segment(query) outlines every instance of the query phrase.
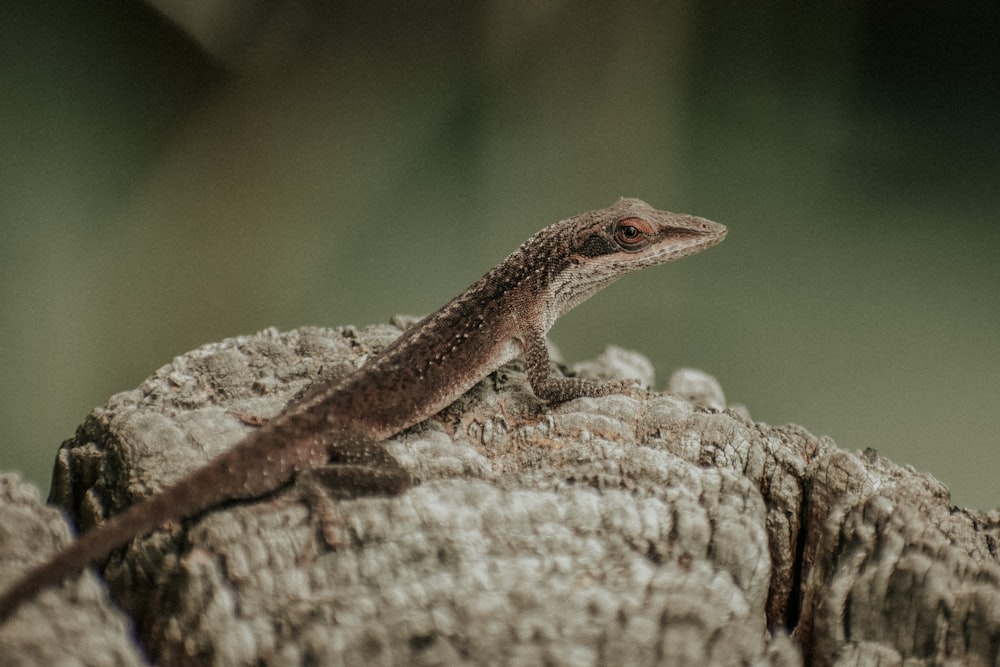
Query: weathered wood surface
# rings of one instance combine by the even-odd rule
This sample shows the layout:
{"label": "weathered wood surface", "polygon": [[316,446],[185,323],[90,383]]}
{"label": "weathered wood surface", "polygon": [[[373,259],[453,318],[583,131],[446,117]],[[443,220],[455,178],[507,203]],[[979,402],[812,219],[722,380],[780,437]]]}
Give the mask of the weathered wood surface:
{"label": "weathered wood surface", "polygon": [[[26,605],[0,631],[0,664],[142,664],[142,652],[158,665],[342,664],[683,665],[878,665],[997,664],[1000,643],[1000,569],[997,562],[998,514],[955,509],[940,482],[868,452],[853,454],[794,425],[775,427],[753,422],[739,410],[719,410],[726,401],[712,379],[689,371],[673,377],[670,393],[581,399],[550,409],[534,399],[516,363],[493,375],[440,415],[394,439],[387,447],[421,483],[399,497],[362,498],[335,503],[336,523],[319,525],[298,487],[167,525],[113,556],[104,574],[127,618],[106,601],[92,573],[69,580]],[[251,428],[233,414],[274,415],[293,394],[319,375],[351,369],[399,333],[393,326],[272,331],[205,346],[166,365],[135,390],[117,395],[92,413],[59,455],[51,499],[67,507],[84,528],[155,491],[234,443]],[[69,538],[67,528],[14,475],[0,476],[0,587]],[[651,366],[639,355],[613,349],[577,370],[592,376],[652,378]],[[137,650],[126,620],[130,618],[143,651]]]}

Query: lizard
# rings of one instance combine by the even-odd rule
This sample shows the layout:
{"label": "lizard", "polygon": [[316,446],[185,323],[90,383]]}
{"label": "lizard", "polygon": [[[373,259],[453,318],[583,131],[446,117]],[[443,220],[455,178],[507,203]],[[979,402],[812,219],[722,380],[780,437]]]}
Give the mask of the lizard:
{"label": "lizard", "polygon": [[627,273],[694,254],[723,241],[728,230],[723,225],[695,216],[657,210],[637,198],[622,198],[609,207],[566,218],[539,231],[476,282],[437,311],[420,320],[357,369],[338,379],[321,380],[223,453],[165,488],[87,531],[49,560],[31,569],[0,595],[0,624],[36,594],[167,521],[191,517],[228,501],[247,500],[270,493],[298,478],[314,480],[345,495],[399,494],[412,484],[408,474],[380,443],[438,413],[503,364],[522,357],[531,391],[543,402],[555,404],[579,397],[596,397],[633,391],[638,380],[603,381],[553,375],[545,335],[559,317]]}

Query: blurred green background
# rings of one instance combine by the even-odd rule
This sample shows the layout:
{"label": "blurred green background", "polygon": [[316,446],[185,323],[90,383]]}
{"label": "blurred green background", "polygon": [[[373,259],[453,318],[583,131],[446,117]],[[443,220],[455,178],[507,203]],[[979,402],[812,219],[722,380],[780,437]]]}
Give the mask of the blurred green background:
{"label": "blurred green background", "polygon": [[798,423],[851,449],[870,447],[946,481],[957,504],[996,508],[1000,380],[1000,260],[1000,6],[995,2],[748,3],[726,2],[305,2],[76,2],[7,0],[0,7],[0,392],[0,468],[19,470],[46,489],[54,452],[90,409],[140,381],[172,357],[207,342],[272,326],[367,324],[434,310],[547,223],[631,195],[666,209],[707,216],[731,227],[726,243],[702,255],[626,278],[559,322],[551,334],[569,362],[590,358],[610,342],[641,351],[655,361],[661,385],[674,368],[693,365],[718,377],[731,400],[746,404],[756,420]]}

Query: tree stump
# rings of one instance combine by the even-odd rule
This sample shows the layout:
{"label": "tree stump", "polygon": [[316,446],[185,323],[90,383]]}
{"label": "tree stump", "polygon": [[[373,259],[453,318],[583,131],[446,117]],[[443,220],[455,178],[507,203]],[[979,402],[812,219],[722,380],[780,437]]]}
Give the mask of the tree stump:
{"label": "tree stump", "polygon": [[[0,630],[0,664],[47,664],[270,665],[310,664],[715,665],[996,665],[1000,648],[1000,568],[997,563],[998,515],[951,508],[947,488],[929,476],[894,464],[870,450],[851,454],[795,425],[767,426],[729,408],[713,379],[691,371],[676,374],[666,392],[580,399],[550,408],[534,397],[517,362],[495,372],[445,411],[390,440],[386,447],[419,483],[400,496],[359,498],[334,503],[335,522],[322,524],[295,484],[253,501],[228,503],[166,525],[113,554],[101,572],[122,613],[109,603],[92,572],[73,577],[26,604]],[[401,332],[396,324],[366,328],[273,330],[208,345],[177,358],[133,390],[116,395],[92,413],[59,451],[50,501],[64,507],[83,531],[164,487],[235,443],[252,428],[240,415],[271,416],[315,378],[354,369]],[[68,541],[68,529],[13,475],[0,476],[0,587]],[[652,366],[639,355],[614,348],[572,371],[599,378],[635,377],[652,384]]]}

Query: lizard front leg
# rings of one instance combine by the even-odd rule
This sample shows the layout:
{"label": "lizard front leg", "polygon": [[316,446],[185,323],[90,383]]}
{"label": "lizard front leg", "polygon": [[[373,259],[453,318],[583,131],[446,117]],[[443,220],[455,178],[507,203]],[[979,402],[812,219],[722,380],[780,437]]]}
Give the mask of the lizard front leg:
{"label": "lizard front leg", "polygon": [[558,403],[581,397],[599,397],[617,393],[627,394],[632,392],[639,386],[639,379],[628,379],[609,382],[601,382],[589,379],[557,377],[552,374],[548,352],[543,333],[533,330],[522,338],[523,353],[526,363],[529,382],[536,396],[542,400],[551,403]]}

